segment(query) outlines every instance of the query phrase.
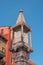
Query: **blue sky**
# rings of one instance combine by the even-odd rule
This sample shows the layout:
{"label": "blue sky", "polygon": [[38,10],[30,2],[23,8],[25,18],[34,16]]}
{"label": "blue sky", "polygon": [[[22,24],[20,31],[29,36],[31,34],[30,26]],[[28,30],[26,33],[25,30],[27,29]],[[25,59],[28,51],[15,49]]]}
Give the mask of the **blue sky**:
{"label": "blue sky", "polygon": [[43,65],[43,0],[0,0],[0,26],[4,26],[8,25],[9,26],[13,26],[15,23],[17,19],[19,12],[20,9],[23,9],[25,18],[26,19],[26,23],[31,26],[32,30],[32,33],[33,45],[34,52],[30,55],[30,59],[38,65]]}

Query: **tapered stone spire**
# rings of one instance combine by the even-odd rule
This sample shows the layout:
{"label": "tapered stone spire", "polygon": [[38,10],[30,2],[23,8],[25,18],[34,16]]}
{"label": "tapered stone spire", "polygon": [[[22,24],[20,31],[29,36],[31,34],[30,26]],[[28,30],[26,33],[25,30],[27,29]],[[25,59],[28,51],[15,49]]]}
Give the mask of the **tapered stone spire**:
{"label": "tapered stone spire", "polygon": [[[30,56],[29,58],[31,52],[33,52],[32,45],[32,41],[31,32],[32,32],[30,27],[26,24],[24,17],[23,12],[24,11],[20,10],[18,18],[16,22],[16,25],[12,27],[13,35],[12,44],[12,48],[11,52],[13,53],[13,58],[15,61],[16,65],[36,65],[31,62],[29,60]],[[28,42],[28,40],[29,40],[29,41]]]}
{"label": "tapered stone spire", "polygon": [[16,24],[25,24],[26,23],[25,20],[23,13],[23,12],[22,8],[19,12],[19,14],[18,18],[16,22]]}

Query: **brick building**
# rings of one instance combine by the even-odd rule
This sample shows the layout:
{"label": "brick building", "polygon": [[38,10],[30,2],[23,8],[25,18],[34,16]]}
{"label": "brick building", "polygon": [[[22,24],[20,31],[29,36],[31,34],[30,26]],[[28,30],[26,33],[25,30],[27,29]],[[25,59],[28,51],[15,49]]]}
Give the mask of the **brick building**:
{"label": "brick building", "polygon": [[[1,64],[2,62],[0,62],[1,65],[37,65],[29,59],[30,57],[29,56],[31,52],[33,52],[33,49],[32,49],[32,36],[31,33],[32,33],[32,31],[30,27],[31,27],[26,24],[25,20],[23,15],[23,11],[22,10],[19,12],[19,15],[15,25],[14,26],[3,26],[3,27],[0,27],[0,58],[3,61],[4,64]],[[3,55],[3,54],[5,54]],[[28,43],[29,43],[29,44]],[[2,52],[3,52],[3,53]],[[2,53],[2,54],[1,53]],[[2,55],[2,56],[1,55]],[[1,57],[2,57],[2,58]]]}

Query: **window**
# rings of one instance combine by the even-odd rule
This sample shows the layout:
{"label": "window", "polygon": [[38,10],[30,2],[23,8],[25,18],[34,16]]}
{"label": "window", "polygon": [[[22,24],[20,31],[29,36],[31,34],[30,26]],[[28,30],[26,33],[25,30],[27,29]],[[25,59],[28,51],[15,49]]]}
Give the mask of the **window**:
{"label": "window", "polygon": [[1,35],[3,35],[3,31],[5,30],[1,29]]}
{"label": "window", "polygon": [[6,47],[5,43],[0,40],[0,51],[4,51],[6,48]]}
{"label": "window", "polygon": [[10,59],[10,64],[12,64],[12,56]]}

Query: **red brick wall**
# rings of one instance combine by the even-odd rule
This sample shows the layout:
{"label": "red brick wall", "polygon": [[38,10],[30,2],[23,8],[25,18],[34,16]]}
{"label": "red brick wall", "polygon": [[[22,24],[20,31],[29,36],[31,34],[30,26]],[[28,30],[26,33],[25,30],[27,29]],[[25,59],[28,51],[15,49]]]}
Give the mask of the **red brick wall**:
{"label": "red brick wall", "polygon": [[14,62],[12,62],[12,64],[10,62],[11,52],[9,51],[10,45],[10,37],[11,39],[10,35],[11,37],[11,32],[9,27],[0,27],[0,34],[2,29],[3,29],[3,35],[8,41],[6,43],[6,47],[5,56],[4,61],[5,59],[6,65],[15,65],[14,64]]}

